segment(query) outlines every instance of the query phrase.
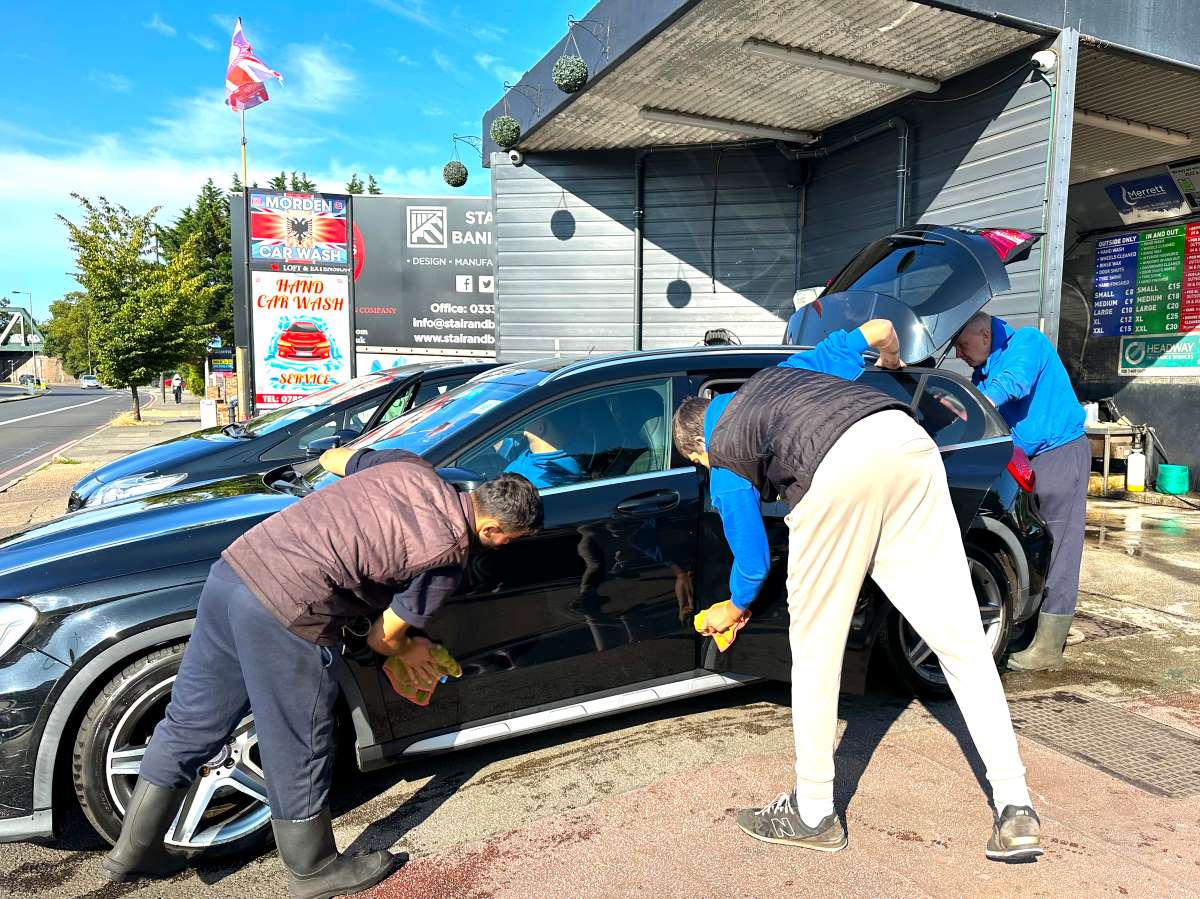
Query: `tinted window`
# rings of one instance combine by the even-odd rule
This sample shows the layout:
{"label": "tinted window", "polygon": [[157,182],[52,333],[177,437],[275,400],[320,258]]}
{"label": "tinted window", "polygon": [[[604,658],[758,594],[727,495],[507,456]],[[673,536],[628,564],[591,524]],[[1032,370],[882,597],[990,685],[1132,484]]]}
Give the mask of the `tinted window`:
{"label": "tinted window", "polygon": [[334,386],[253,418],[245,424],[245,430],[256,437],[271,433],[324,410],[336,403],[354,398],[377,388],[400,380],[404,374],[373,374],[360,377],[346,383]]}
{"label": "tinted window", "polygon": [[541,489],[665,470],[670,463],[670,387],[666,380],[596,390],[547,406],[494,434],[461,458],[457,465],[490,478],[506,470],[524,474]]}
{"label": "tinted window", "polygon": [[921,315],[930,315],[956,307],[987,286],[987,281],[976,260],[969,251],[954,243],[927,243],[895,242],[885,239],[874,243],[861,253],[827,288],[826,295],[847,291],[868,291],[894,297]]}
{"label": "tinted window", "polygon": [[259,457],[264,461],[281,461],[304,457],[310,442],[321,438],[332,436],[339,431],[350,430],[360,433],[379,405],[380,397],[376,397],[325,416],[315,416],[315,420]]}

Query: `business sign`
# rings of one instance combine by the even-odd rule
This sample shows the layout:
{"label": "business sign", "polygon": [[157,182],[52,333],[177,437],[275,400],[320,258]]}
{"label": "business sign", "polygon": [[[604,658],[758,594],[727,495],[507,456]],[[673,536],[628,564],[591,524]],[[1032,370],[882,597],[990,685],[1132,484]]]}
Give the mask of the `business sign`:
{"label": "business sign", "polygon": [[249,194],[249,238],[251,268],[292,273],[324,274],[349,271],[348,221],[349,201],[347,196],[251,190]]}
{"label": "business sign", "polygon": [[1200,329],[1200,223],[1113,235],[1097,242],[1093,285],[1094,289],[1091,328],[1091,336],[1112,336],[1179,333]]}
{"label": "business sign", "polygon": [[1119,365],[1119,376],[1129,376],[1173,377],[1178,376],[1195,377],[1200,375],[1200,333],[1177,335],[1154,335],[1142,337],[1122,338]]}
{"label": "business sign", "polygon": [[418,356],[495,356],[495,271],[491,201],[483,197],[409,198],[356,196],[354,200],[355,308],[355,348],[359,354]]}
{"label": "business sign", "polygon": [[253,341],[255,407],[270,408],[286,404],[307,395],[350,380],[352,345],[350,340],[349,275],[329,274],[308,277],[280,272],[254,271],[251,275],[251,306]]}
{"label": "business sign", "polygon": [[1200,162],[1194,161],[1189,163],[1168,165],[1168,170],[1192,212],[1200,211]]}
{"label": "business sign", "polygon": [[235,369],[234,349],[218,349],[209,353],[208,359],[210,372],[217,374],[222,374],[233,373]]}
{"label": "business sign", "polygon": [[1136,224],[1187,215],[1191,210],[1171,175],[1167,173],[1131,181],[1119,182],[1107,185],[1105,189],[1124,224]]}

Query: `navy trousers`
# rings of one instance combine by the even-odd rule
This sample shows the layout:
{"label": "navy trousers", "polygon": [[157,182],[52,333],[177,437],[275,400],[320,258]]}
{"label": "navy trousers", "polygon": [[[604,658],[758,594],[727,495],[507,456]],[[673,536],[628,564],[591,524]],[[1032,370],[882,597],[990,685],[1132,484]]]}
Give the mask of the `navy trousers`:
{"label": "navy trousers", "polygon": [[1054,614],[1073,615],[1076,606],[1084,538],[1088,481],[1091,468],[1091,453],[1086,436],[1080,436],[1073,441],[1032,457],[1031,464],[1036,476],[1036,490],[1041,514],[1048,526],[1053,542],[1045,595],[1041,611]]}
{"label": "navy trousers", "polygon": [[253,711],[272,816],[280,820],[303,820],[318,814],[327,803],[332,768],[333,708],[338,690],[331,668],[333,651],[308,642],[290,633],[273,617],[223,560],[213,566],[200,597],[195,627],[176,678],[164,719],[156,726],[142,763],[140,776],[156,786],[174,789],[192,785],[201,765],[217,754],[241,719]]}

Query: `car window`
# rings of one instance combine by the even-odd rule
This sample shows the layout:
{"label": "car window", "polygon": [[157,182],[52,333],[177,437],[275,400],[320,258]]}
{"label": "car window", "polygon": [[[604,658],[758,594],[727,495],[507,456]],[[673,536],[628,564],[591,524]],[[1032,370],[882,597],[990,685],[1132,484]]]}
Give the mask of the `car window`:
{"label": "car window", "polygon": [[280,461],[304,457],[311,441],[332,436],[341,430],[352,430],[360,433],[376,410],[381,400],[378,396],[328,415],[318,417],[314,421],[260,456],[261,461]]}
{"label": "car window", "polygon": [[489,478],[506,471],[520,473],[542,489],[666,470],[670,463],[670,382],[666,379],[595,389],[544,407],[493,434],[462,456],[456,465]]}

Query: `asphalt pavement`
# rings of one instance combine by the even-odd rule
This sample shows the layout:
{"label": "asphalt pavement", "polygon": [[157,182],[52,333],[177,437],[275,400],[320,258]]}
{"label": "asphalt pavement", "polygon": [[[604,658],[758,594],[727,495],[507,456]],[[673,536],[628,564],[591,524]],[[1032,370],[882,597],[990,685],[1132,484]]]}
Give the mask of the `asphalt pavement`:
{"label": "asphalt pavement", "polygon": [[[0,402],[0,487],[57,454],[68,451],[72,444],[104,426],[116,415],[132,407],[132,398],[129,390],[83,390],[72,387],[57,387],[20,402]],[[142,394],[143,403],[152,401],[153,393],[145,390]],[[5,391],[0,399],[8,398],[14,391]]]}

